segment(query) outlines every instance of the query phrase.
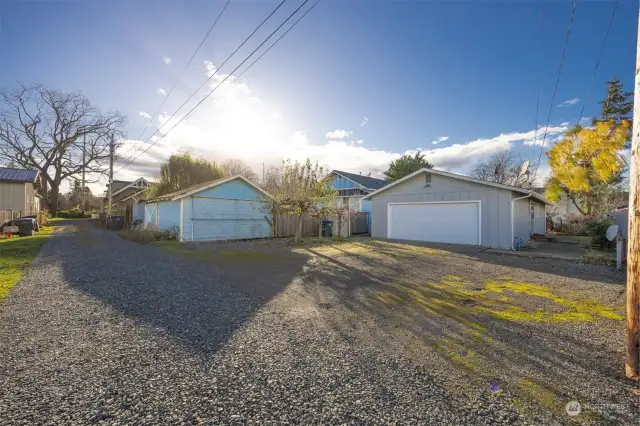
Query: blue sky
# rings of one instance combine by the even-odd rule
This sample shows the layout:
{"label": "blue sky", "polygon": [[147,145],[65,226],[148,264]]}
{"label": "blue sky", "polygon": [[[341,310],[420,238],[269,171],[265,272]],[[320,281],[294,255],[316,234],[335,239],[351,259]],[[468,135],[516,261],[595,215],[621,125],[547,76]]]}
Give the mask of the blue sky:
{"label": "blue sky", "polygon": [[[277,164],[282,157],[303,158],[309,156],[331,168],[378,174],[398,155],[416,149],[427,150],[427,156],[441,168],[464,173],[480,159],[498,150],[513,149],[525,159],[537,159],[530,137],[535,128],[536,93],[539,80],[540,96],[538,126],[545,125],[571,10],[572,1],[351,1],[324,0],[250,71],[216,91],[195,113],[153,147],[154,157],[141,156],[146,165],[119,169],[120,178],[153,173],[158,157],[185,150],[216,160],[239,158],[258,169],[262,162]],[[126,153],[147,123],[141,112],[153,114],[163,99],[157,89],[169,90],[225,1],[115,1],[7,1],[0,3],[0,85],[42,83],[67,91],[81,91],[100,108],[119,110],[128,115]],[[587,118],[598,114],[606,80],[617,74],[632,90],[638,2],[621,0],[591,94],[587,93],[614,1],[578,1],[562,76],[553,109],[551,139],[558,137],[567,122],[575,123],[584,101]],[[218,66],[279,2],[270,0],[234,0],[163,108],[163,115],[151,125],[152,131],[165,121],[174,122],[173,112],[207,77],[207,70]],[[288,0],[277,14],[219,74],[226,75],[303,0]],[[540,48],[540,20],[545,11],[544,48]],[[578,98],[576,104],[558,107],[562,102]]]}

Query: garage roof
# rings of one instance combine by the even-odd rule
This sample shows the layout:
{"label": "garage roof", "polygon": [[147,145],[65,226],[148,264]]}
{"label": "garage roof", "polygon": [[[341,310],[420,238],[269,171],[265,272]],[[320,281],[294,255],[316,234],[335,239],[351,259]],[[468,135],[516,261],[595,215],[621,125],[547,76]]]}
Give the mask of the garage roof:
{"label": "garage roof", "polygon": [[255,184],[240,174],[227,178],[210,181],[198,184],[176,191],[146,200],[145,201],[146,203],[166,200],[177,200],[216,186],[236,179],[240,179],[268,197],[271,197],[271,195]]}
{"label": "garage roof", "polygon": [[21,182],[26,182],[35,183],[37,179],[39,171],[30,170],[0,167],[0,181]]}
{"label": "garage roof", "polygon": [[542,196],[534,191],[514,186],[501,184],[484,180],[478,179],[463,175],[437,170],[433,169],[423,168],[398,180],[390,184],[363,197],[362,199],[368,199],[385,191],[402,182],[410,179],[417,175],[424,173],[429,173],[466,181],[488,186],[509,190],[520,193],[524,195],[531,195],[531,197],[549,205],[553,205]]}

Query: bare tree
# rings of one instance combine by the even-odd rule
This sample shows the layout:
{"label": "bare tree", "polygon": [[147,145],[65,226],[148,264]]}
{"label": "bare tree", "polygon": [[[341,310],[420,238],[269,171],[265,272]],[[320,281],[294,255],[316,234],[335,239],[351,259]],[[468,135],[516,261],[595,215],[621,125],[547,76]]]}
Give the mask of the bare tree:
{"label": "bare tree", "polygon": [[522,159],[511,151],[504,151],[492,155],[487,161],[478,163],[470,173],[471,177],[497,183],[525,188],[531,188],[533,184],[533,178],[535,174],[534,170],[529,170],[525,173],[521,173]]}
{"label": "bare tree", "polygon": [[228,177],[236,175],[241,175],[246,178],[253,182],[259,182],[258,176],[254,170],[249,166],[240,160],[236,159],[228,159],[221,163],[220,166],[223,170],[226,176]]}
{"label": "bare tree", "polygon": [[66,93],[39,85],[34,86],[22,86],[13,90],[0,90],[0,160],[12,163],[24,168],[39,170],[43,178],[41,193],[52,214],[56,215],[60,184],[65,180],[75,178],[84,170],[89,174],[104,174],[108,167],[110,135],[121,136],[120,130],[125,122],[124,116],[116,112],[103,113],[91,105],[87,98],[78,93]]}
{"label": "bare tree", "polygon": [[294,238],[296,245],[301,239],[303,218],[306,213],[315,212],[322,208],[323,204],[330,202],[335,198],[336,192],[329,184],[327,177],[328,173],[325,169],[307,159],[305,163],[293,162],[289,160],[284,162],[281,168],[270,168],[266,177],[264,187],[272,196],[265,203],[265,207],[270,210],[273,215],[286,214],[298,216],[298,224]]}

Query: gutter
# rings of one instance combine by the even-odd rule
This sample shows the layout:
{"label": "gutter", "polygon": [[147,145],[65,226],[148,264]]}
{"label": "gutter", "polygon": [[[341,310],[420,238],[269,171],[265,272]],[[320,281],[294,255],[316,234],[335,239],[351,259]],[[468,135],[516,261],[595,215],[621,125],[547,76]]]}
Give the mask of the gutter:
{"label": "gutter", "polygon": [[515,238],[514,233],[515,233],[514,228],[514,206],[515,206],[514,202],[520,200],[528,198],[529,198],[533,195],[530,192],[529,194],[521,197],[517,198],[511,200],[511,249],[515,251],[514,236]]}

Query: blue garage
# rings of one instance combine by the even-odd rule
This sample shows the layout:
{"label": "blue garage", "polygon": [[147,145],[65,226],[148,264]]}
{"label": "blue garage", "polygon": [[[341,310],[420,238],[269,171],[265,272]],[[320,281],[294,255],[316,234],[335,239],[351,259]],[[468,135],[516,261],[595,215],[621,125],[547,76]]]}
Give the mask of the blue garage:
{"label": "blue garage", "polygon": [[266,192],[242,176],[232,177],[204,183],[147,200],[141,206],[144,210],[143,227],[155,226],[160,229],[178,229],[180,241],[208,241],[272,237],[272,217],[265,207],[265,201],[268,196]]}

